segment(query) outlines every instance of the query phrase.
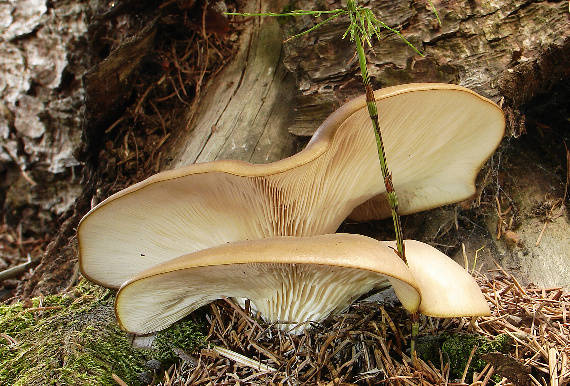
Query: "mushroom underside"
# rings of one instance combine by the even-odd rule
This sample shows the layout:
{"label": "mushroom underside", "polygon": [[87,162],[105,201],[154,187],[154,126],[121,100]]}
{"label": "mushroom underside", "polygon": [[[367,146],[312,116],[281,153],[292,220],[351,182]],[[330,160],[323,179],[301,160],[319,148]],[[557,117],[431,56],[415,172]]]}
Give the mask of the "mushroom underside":
{"label": "mushroom underside", "polygon": [[222,297],[245,298],[251,300],[255,308],[267,322],[278,324],[284,330],[292,323],[319,322],[333,312],[338,312],[350,304],[353,300],[377,286],[389,281],[405,308],[413,312],[418,308],[420,301],[414,278],[405,264],[390,247],[366,236],[347,234],[331,234],[309,237],[277,237],[259,240],[235,242],[185,255],[143,271],[123,285],[118,293],[115,308],[119,323],[127,331],[143,334],[165,328],[201,306]]}
{"label": "mushroom underside", "polygon": [[[346,104],[330,116],[319,128],[306,149],[289,158],[266,165],[254,165],[233,161],[217,161],[160,173],[112,196],[97,206],[82,219],[78,231],[81,271],[89,279],[107,287],[116,288],[138,272],[181,255],[231,242],[280,236],[308,236],[334,232],[345,218],[357,207],[353,215],[361,219],[386,217],[390,212],[386,206],[366,207],[365,216],[358,217],[360,205],[385,192],[377,156],[376,144],[364,98],[359,98]],[[474,191],[474,180],[480,166],[495,148],[502,137],[505,122],[501,110],[491,102],[460,86],[434,84],[411,84],[376,91],[382,133],[401,213],[411,213],[468,198]]]}
{"label": "mushroom underside", "polygon": [[299,333],[311,322],[320,322],[331,314],[340,312],[358,297],[389,282],[403,305],[409,312],[419,311],[427,316],[446,317],[490,315],[490,309],[474,278],[454,261],[430,245],[414,240],[405,240],[408,266],[394,253],[395,242],[381,242],[364,236],[348,234],[331,234],[311,237],[277,237],[260,240],[235,242],[182,256],[144,271],[122,286],[118,294],[115,309],[120,324],[126,331],[143,334],[163,329],[205,304],[224,297],[250,300],[254,309],[269,323],[274,323],[281,329]]}
{"label": "mushroom underside", "polygon": [[116,309],[122,328],[140,335],[164,329],[200,307],[223,297],[233,297],[249,299],[255,309],[266,322],[273,323],[280,329],[300,334],[311,322],[317,323],[344,309],[357,298],[389,280],[392,285],[399,288],[400,292],[413,299],[418,294],[411,286],[397,279],[390,278],[382,274],[351,268],[325,266],[313,264],[291,264],[250,263],[233,265],[200,267],[193,268],[190,279],[187,272],[177,271],[139,281],[123,289],[117,301]]}

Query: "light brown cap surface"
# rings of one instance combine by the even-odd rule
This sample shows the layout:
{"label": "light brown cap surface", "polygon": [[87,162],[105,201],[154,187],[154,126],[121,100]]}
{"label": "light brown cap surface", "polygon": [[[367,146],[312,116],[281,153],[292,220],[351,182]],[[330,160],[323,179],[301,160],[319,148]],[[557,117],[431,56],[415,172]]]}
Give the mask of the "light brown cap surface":
{"label": "light brown cap surface", "polygon": [[[462,267],[450,258],[430,245],[414,240],[405,240],[405,249],[408,266],[413,275],[421,294],[421,303],[418,311],[425,315],[436,317],[486,316],[490,314],[490,308],[474,278]],[[392,247],[396,246],[395,242],[383,242],[384,244]]]}

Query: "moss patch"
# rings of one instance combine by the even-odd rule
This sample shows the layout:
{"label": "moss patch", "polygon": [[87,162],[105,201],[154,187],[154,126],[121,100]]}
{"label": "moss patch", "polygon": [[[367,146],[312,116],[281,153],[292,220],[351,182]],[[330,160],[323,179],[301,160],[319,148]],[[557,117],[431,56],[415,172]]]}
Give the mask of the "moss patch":
{"label": "moss patch", "polygon": [[0,339],[0,384],[11,385],[49,384],[100,385],[115,384],[112,378],[113,372],[129,384],[138,384],[137,374],[143,371],[146,358],[142,352],[131,347],[127,334],[121,331],[116,324],[113,313],[111,291],[87,282],[83,282],[68,294],[50,296],[12,305],[0,305],[0,331],[4,334]]}
{"label": "moss patch", "polygon": [[176,360],[177,356],[173,351],[174,348],[178,348],[187,352],[191,352],[200,347],[205,345],[206,339],[203,333],[204,327],[191,319],[183,319],[165,330],[158,332],[152,346],[154,350],[152,357],[164,363],[170,363]]}
{"label": "moss patch", "polygon": [[480,335],[471,334],[447,333],[443,335],[422,337],[418,340],[418,345],[417,352],[419,357],[426,361],[431,361],[436,367],[440,367],[440,356],[439,351],[441,350],[444,363],[450,363],[450,377],[453,379],[461,378],[472,350],[476,346],[478,347],[471,362],[467,375],[467,379],[471,379],[473,371],[481,371],[484,367],[486,363],[481,359],[481,355],[490,352],[498,352],[507,353],[511,345],[511,339],[508,335],[504,334],[498,336],[494,339],[490,339]]}

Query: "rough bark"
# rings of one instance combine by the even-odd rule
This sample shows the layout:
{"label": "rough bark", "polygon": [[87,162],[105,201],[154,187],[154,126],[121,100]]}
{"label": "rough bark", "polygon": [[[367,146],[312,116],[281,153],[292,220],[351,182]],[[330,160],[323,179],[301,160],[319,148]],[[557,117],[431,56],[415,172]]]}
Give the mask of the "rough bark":
{"label": "rough bark", "polygon": [[[426,56],[421,58],[395,35],[388,35],[368,50],[369,73],[376,88],[411,82],[435,82],[454,83],[470,88],[502,105],[508,117],[510,132],[517,135],[524,130],[524,115],[519,109],[537,95],[545,92],[568,75],[568,58],[570,27],[567,2],[517,1],[484,2],[460,1],[435,2],[442,22],[441,28],[426,1],[389,1],[370,1],[370,8],[388,25],[401,28],[403,35]],[[288,69],[296,72],[298,79],[297,122],[311,122],[311,125],[295,124],[290,131],[299,135],[309,135],[315,130],[315,110],[322,111],[321,119],[332,111],[318,106],[335,106],[349,98],[362,93],[354,51],[349,43],[341,38],[348,23],[338,19],[317,32],[286,45],[287,53],[284,60]],[[299,21],[292,31],[302,30],[311,20]]]}
{"label": "rough bark", "polygon": [[[0,265],[2,269],[22,263],[31,257],[31,266],[35,266],[41,257],[48,240],[57,234],[57,224],[71,213],[75,201],[81,192],[81,165],[75,155],[81,144],[83,101],[82,75],[91,64],[87,51],[87,19],[89,12],[87,4],[72,0],[49,2],[45,0],[28,0],[24,1],[5,1],[0,3],[0,229]],[[14,287],[13,278],[0,282],[0,300],[10,296],[11,291],[5,288]]]}
{"label": "rough bark", "polygon": [[40,235],[51,232],[50,228],[59,216],[68,211],[81,190],[79,184],[80,166],[74,154],[80,144],[82,100],[83,96],[80,80],[89,63],[84,53],[86,47],[85,36],[87,29],[85,18],[86,6],[74,1],[60,1],[50,6],[46,0],[4,1],[0,5],[0,112],[0,209],[4,222],[11,226],[21,225],[25,234]]}

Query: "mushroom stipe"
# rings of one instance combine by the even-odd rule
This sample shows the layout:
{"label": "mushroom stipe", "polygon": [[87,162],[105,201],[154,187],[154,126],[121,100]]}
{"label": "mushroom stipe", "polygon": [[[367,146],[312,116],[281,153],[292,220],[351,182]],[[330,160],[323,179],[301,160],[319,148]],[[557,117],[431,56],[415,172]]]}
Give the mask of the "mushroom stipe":
{"label": "mushroom stipe", "polygon": [[120,327],[132,333],[145,334],[166,328],[201,306],[223,297],[250,298],[253,307],[266,321],[292,333],[300,333],[311,322],[320,322],[332,313],[340,312],[361,295],[388,281],[393,287],[404,308],[411,312],[420,311],[427,315],[447,317],[460,316],[489,315],[490,310],[474,279],[456,263],[429,245],[411,240],[406,241],[409,268],[395,253],[389,242],[381,242],[361,235],[331,234],[309,237],[281,237],[231,243],[182,256],[151,268],[137,275],[122,286],[117,295],[115,310]]}
{"label": "mushroom stipe", "polygon": [[[162,172],[115,194],[92,209],[80,222],[78,234],[81,273],[89,279],[106,287],[117,288],[140,271],[182,255],[234,241],[259,239],[277,236],[309,236],[335,232],[347,215],[360,220],[388,217],[391,211],[383,199],[385,191],[380,172],[374,135],[368,115],[365,98],[361,97],[347,103],[331,115],[317,130],[306,148],[294,156],[269,164],[257,165],[236,161],[218,161],[192,165],[180,169]],[[475,192],[474,180],[480,167],[495,149],[503,135],[505,122],[501,109],[492,102],[463,87],[445,84],[408,84],[375,91],[386,153],[391,165],[394,186],[398,196],[400,214],[407,214],[466,199]]]}

